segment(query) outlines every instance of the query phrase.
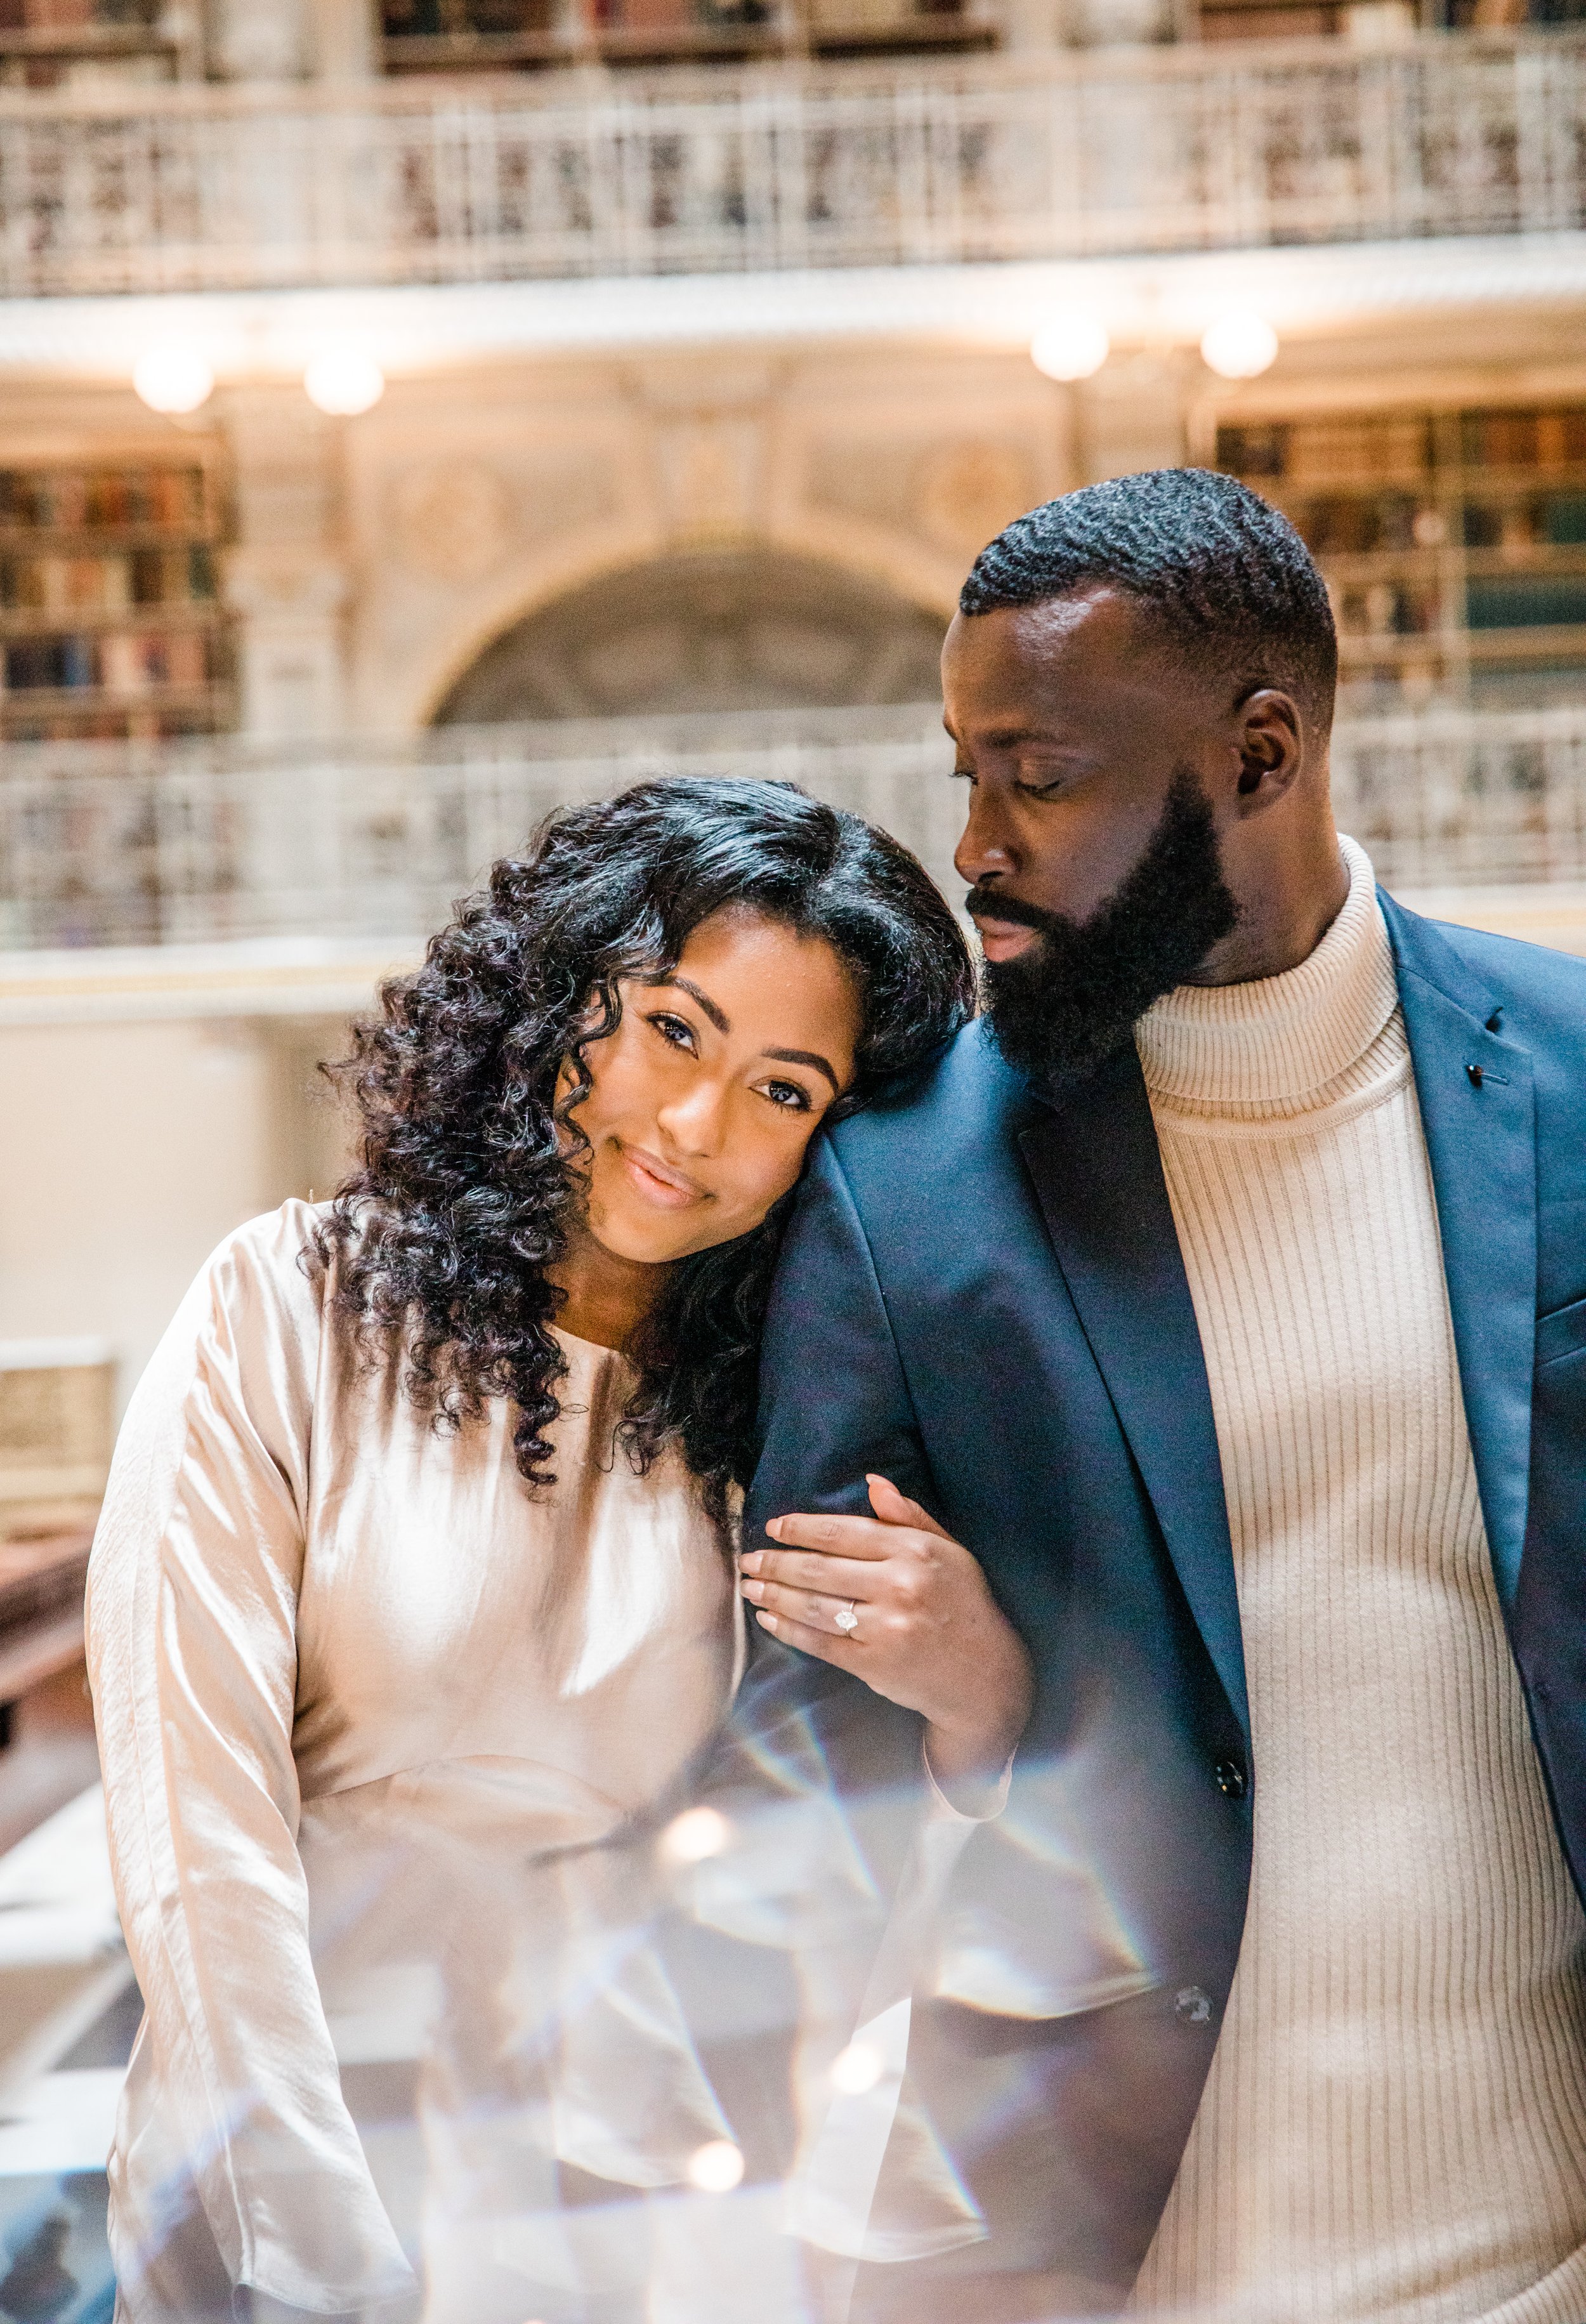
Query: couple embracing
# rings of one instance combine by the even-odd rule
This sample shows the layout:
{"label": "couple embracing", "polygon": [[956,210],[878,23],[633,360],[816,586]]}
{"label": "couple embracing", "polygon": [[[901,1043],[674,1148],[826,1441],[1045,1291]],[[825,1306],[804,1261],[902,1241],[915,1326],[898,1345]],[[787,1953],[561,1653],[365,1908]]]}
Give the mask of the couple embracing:
{"label": "couple embracing", "polygon": [[1556,955],[1423,921],[1377,890],[1365,853],[1332,828],[1326,764],[1337,656],[1325,588],[1296,533],[1237,483],[1190,470],[1088,487],[1018,521],[976,560],[943,653],[984,1010],[954,919],[912,859],[881,834],[778,786],[669,780],[556,818],[388,991],[346,1070],[363,1120],[362,1167],[332,1205],[294,1205],[232,1236],[184,1302],[128,1413],[91,1578],[91,1650],[119,1893],[146,2006],[110,2164],[122,2317],[466,2318],[470,2324],[1022,2324],[1128,2313],[1197,2324],[1579,2324],[1586,2301],[1586,973]]}

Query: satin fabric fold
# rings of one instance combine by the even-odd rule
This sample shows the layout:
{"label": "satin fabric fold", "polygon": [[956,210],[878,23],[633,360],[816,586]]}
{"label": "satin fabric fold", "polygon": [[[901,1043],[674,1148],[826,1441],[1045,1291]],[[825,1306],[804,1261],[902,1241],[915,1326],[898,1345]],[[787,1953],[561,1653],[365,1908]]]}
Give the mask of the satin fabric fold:
{"label": "satin fabric fold", "polygon": [[[508,2209],[543,2206],[560,2156],[645,2186],[677,2182],[694,2147],[725,2126],[662,1969],[643,1941],[649,1857],[587,1855],[664,1790],[722,1717],[742,1663],[742,1627],[728,1543],[675,1457],[639,1476],[612,1440],[631,1379],[622,1357],[567,1336],[553,1491],[531,1494],[516,1471],[504,1403],[454,1434],[437,1434],[401,1392],[395,1364],[368,1365],[326,1321],[326,1289],[301,1264],[315,1213],[296,1202],[233,1234],[194,1283],[134,1397],[120,1439],[90,1574],[89,1646],[120,1909],[148,2012],[128,2074],[111,2162],[112,2228],[123,2310],[133,2324],[215,2314],[216,2282],[247,2285],[300,2309],[364,2311],[412,2294],[425,2236],[481,2211],[481,2093],[516,2076],[521,2117],[490,2162]],[[411,2136],[394,2123],[392,2092],[413,2085]]]}

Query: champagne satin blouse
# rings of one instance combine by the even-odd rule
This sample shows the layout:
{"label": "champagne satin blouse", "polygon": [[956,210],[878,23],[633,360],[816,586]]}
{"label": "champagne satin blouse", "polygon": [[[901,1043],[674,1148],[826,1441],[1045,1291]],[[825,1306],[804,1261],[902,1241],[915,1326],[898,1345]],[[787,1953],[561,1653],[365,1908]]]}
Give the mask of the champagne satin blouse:
{"label": "champagne satin blouse", "polygon": [[[640,2185],[675,2182],[687,2153],[725,2129],[656,1967],[609,1941],[627,1924],[601,1858],[580,1853],[657,1795],[723,1715],[736,1684],[743,1642],[729,1545],[675,1457],[639,1477],[612,1438],[632,1378],[621,1356],[567,1336],[552,1491],[530,1493],[515,1467],[504,1401],[455,1434],[437,1434],[401,1392],[397,1367],[363,1363],[326,1318],[327,1288],[300,1263],[317,1214],[296,1201],[231,1235],[192,1286],[134,1397],[118,1446],[90,1574],[89,1646],[119,1902],[147,2013],[130,2068],[110,2168],[122,2315],[136,2321],[224,2313],[228,2282],[300,2309],[363,2311],[411,2299],[419,2241],[430,2258],[429,2316],[490,2312],[491,2300],[469,2293],[460,2255],[492,2251],[488,2221],[533,2212],[533,2181],[568,2159]],[[613,2008],[627,2027],[641,2021],[653,2075],[590,2019],[548,2080],[549,2024],[573,1987]],[[392,2129],[393,2083],[419,2081],[422,2145]],[[500,2183],[503,2107],[512,2126],[513,2185]]]}

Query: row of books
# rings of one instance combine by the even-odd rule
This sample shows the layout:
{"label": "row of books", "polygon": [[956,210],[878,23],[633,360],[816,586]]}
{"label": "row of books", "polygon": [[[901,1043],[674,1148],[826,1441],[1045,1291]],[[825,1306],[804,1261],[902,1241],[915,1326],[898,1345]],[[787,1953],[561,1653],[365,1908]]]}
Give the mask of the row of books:
{"label": "row of books", "polygon": [[211,687],[203,696],[152,693],[139,697],[120,697],[109,707],[105,697],[92,694],[78,697],[26,694],[0,698],[0,721],[7,741],[63,742],[136,739],[154,741],[213,733],[227,716]]}
{"label": "row of books", "polygon": [[215,601],[219,594],[212,554],[206,544],[196,544],[170,550],[152,549],[78,558],[50,556],[24,558],[0,558],[0,609],[51,613],[64,611],[115,613],[134,605],[204,603]]}
{"label": "row of books", "polygon": [[1491,410],[1467,412],[1462,416],[1462,456],[1467,466],[1547,467],[1586,465],[1586,408],[1565,407],[1527,410]]}
{"label": "row of books", "polygon": [[[384,0],[382,26],[388,39],[500,38],[549,34],[562,18],[560,0]],[[579,0],[578,12],[595,30],[629,32],[717,31],[770,25],[780,12],[773,0]],[[794,14],[804,16],[817,33],[842,24],[872,29],[924,16],[958,16],[961,0],[803,0]]]}
{"label": "row of books", "polygon": [[1385,579],[1363,587],[1334,590],[1335,606],[1341,637],[1425,636],[1442,628],[1479,632],[1586,628],[1586,576],[1518,573],[1473,577],[1463,584],[1449,607],[1437,589]]}
{"label": "row of books", "polygon": [[72,530],[150,525],[200,530],[214,529],[204,470],[191,466],[154,466],[108,470],[63,469],[0,469],[0,528]]}
{"label": "row of books", "polygon": [[1440,627],[1440,600],[1437,591],[1384,580],[1360,590],[1345,590],[1337,594],[1336,611],[1341,633],[1345,639],[1355,636],[1421,635]]}
{"label": "row of books", "polygon": [[98,690],[115,695],[135,696],[165,687],[202,687],[225,675],[220,666],[224,641],[201,631],[155,632],[114,632],[101,636],[73,634],[12,640],[4,648],[5,683],[7,692]]}
{"label": "row of books", "polygon": [[1508,493],[1482,499],[1466,498],[1448,509],[1431,498],[1403,493],[1335,494],[1302,503],[1289,512],[1308,545],[1318,557],[1397,552],[1439,547],[1447,541],[1471,549],[1586,547],[1586,492],[1546,493]]}
{"label": "row of books", "polygon": [[7,30],[75,32],[99,27],[152,27],[159,20],[158,0],[0,0],[0,36]]}
{"label": "row of books", "polygon": [[1586,466],[1586,407],[1554,406],[1520,410],[1471,410],[1457,414],[1457,429],[1451,434],[1432,412],[1369,414],[1334,419],[1225,428],[1218,432],[1217,465],[1254,480],[1279,478],[1302,484],[1314,479],[1359,476],[1362,481],[1456,468],[1553,469]]}

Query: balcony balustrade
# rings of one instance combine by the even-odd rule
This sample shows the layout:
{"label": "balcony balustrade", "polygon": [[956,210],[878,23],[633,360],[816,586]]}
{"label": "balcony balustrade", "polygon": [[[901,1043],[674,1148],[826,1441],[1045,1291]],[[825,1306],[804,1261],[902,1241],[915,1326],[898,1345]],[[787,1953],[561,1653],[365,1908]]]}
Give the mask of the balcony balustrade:
{"label": "balcony balustrade", "polygon": [[[0,771],[0,949],[206,943],[273,937],[414,939],[438,924],[496,856],[518,849],[539,819],[559,803],[607,795],[646,773],[669,770],[781,778],[880,822],[917,851],[952,896],[962,891],[950,866],[964,804],[935,706],[617,725],[438,730],[405,743],[267,747],[228,737],[185,742],[14,746]],[[1333,762],[1340,823],[1366,845],[1385,881],[1411,889],[1586,880],[1586,705],[1528,713],[1432,712],[1351,721],[1337,731]]]}
{"label": "balcony balustrade", "polygon": [[1586,221],[1586,33],[1427,34],[1382,52],[1323,41],[1074,55],[752,64],[625,78],[601,73],[388,82],[357,89],[183,88],[0,93],[0,293],[92,293],[329,284],[471,281],[1023,260],[1580,228]]}

